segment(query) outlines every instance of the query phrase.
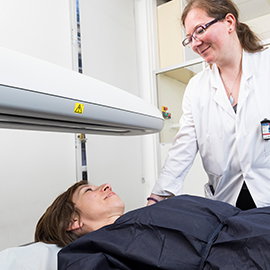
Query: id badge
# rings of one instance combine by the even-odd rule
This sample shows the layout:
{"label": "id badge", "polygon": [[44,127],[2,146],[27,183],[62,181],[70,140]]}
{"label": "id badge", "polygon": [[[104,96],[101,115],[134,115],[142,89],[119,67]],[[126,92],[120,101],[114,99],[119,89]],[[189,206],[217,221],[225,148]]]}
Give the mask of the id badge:
{"label": "id badge", "polygon": [[264,140],[269,140],[270,138],[270,120],[269,120],[265,118],[265,119],[261,121],[261,126],[262,136]]}

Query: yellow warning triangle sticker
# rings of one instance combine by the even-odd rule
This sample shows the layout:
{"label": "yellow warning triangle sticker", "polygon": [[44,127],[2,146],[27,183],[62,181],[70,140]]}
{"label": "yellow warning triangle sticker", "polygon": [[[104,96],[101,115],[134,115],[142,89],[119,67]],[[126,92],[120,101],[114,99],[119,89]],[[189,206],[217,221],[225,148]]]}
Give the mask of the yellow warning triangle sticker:
{"label": "yellow warning triangle sticker", "polygon": [[81,114],[83,113],[84,105],[79,103],[76,103],[75,106],[74,113]]}

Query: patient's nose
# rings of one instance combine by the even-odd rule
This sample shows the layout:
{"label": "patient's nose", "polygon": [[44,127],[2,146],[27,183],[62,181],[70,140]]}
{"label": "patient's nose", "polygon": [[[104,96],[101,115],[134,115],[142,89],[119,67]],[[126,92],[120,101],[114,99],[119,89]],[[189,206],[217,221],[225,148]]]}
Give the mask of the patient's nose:
{"label": "patient's nose", "polygon": [[104,191],[108,190],[112,190],[111,185],[107,183],[103,185],[102,186],[101,190]]}

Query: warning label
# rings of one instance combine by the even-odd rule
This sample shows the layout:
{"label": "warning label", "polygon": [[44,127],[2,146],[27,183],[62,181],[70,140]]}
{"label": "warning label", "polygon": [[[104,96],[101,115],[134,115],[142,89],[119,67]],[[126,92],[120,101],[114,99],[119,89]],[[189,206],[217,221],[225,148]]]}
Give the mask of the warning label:
{"label": "warning label", "polygon": [[84,105],[79,103],[76,103],[75,106],[74,113],[81,114],[83,113]]}

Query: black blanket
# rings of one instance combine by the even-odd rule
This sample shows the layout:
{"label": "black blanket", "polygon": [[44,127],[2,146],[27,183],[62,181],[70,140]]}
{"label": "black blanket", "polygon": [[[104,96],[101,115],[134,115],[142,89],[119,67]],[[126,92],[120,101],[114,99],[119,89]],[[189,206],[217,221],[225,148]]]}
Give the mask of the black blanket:
{"label": "black blanket", "polygon": [[58,253],[58,270],[104,270],[108,269],[143,270],[162,269],[167,270],[218,269],[227,270],[239,269],[243,270],[260,269],[270,269],[270,208],[253,209],[248,211],[242,211],[226,203],[209,200],[204,198],[182,195],[125,214],[114,223],[82,237],[65,247]]}

